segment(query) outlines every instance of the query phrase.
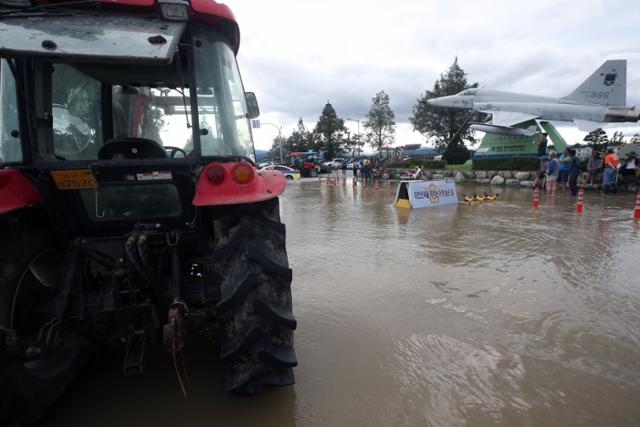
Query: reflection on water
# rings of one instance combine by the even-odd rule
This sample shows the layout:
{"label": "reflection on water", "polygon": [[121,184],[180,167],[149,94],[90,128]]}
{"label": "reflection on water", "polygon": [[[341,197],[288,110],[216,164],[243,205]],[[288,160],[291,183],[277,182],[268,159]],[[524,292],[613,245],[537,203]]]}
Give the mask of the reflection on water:
{"label": "reflection on water", "polygon": [[[296,386],[250,398],[233,398],[223,393],[219,369],[212,347],[198,343],[189,348],[187,361],[192,385],[188,400],[181,399],[169,361],[161,351],[153,354],[145,377],[121,378],[118,363],[94,365],[44,423],[49,425],[129,425],[329,425],[576,425],[632,425],[640,420],[640,284],[640,225],[632,220],[634,195],[607,197],[594,193],[585,194],[585,214],[577,216],[571,197],[542,198],[540,209],[531,208],[531,191],[507,188],[496,202],[410,211],[393,208],[394,191],[327,185],[309,179],[290,185],[282,201],[282,214],[288,228],[288,250],[294,273],[294,309],[299,321],[296,341],[299,363]],[[490,191],[486,186],[465,186],[464,193]]]}

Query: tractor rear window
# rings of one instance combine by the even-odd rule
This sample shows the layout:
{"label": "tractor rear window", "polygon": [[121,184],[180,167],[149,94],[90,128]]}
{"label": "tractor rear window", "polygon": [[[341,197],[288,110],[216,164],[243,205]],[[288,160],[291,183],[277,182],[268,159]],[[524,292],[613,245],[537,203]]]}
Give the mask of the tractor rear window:
{"label": "tractor rear window", "polygon": [[101,143],[101,83],[68,64],[53,64],[54,72],[52,78],[52,104],[53,126],[53,139],[56,158],[71,160],[96,159]]}
{"label": "tractor rear window", "polygon": [[142,185],[126,185],[106,186],[96,189],[80,191],[82,201],[90,219],[94,221],[121,220],[152,218],[175,217],[181,215],[181,206],[177,188],[172,184],[144,184]]}

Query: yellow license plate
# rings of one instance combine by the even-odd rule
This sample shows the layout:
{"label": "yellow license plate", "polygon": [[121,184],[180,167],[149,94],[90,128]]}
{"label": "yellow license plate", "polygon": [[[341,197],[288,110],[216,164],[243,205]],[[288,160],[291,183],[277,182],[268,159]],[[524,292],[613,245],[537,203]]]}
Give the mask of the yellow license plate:
{"label": "yellow license plate", "polygon": [[52,177],[56,185],[59,190],[94,189],[98,187],[97,181],[89,169],[83,169],[79,170],[58,170],[50,171]]}

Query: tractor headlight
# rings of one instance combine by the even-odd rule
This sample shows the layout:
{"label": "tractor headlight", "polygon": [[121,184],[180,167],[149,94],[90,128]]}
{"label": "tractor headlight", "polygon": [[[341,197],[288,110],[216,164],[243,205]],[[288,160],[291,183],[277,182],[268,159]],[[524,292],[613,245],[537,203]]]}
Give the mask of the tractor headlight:
{"label": "tractor headlight", "polygon": [[161,14],[164,19],[172,21],[187,21],[189,18],[189,3],[185,1],[177,0],[158,0],[158,4],[160,5]]}

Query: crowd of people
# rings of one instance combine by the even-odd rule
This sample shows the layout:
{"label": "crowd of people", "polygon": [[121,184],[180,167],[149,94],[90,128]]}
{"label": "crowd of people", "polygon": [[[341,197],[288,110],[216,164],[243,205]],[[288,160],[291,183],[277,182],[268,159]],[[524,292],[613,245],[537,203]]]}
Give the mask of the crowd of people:
{"label": "crowd of people", "polygon": [[[366,159],[361,159],[352,163],[352,169],[354,178],[360,176],[364,180],[368,181],[372,180],[373,171],[381,167],[381,161],[377,158],[372,160]],[[345,175],[347,170],[347,164],[344,160],[341,166],[342,174]]]}
{"label": "crowd of people", "polygon": [[[577,195],[578,179],[582,170],[582,164],[576,154],[576,150],[568,147],[560,155],[555,151],[546,152],[547,144],[547,134],[543,132],[541,140],[533,142],[538,144],[538,155],[540,159],[540,166],[537,172],[536,179],[534,186],[545,189],[547,194],[554,195],[567,188],[573,197]],[[609,147],[603,160],[599,151],[594,150],[587,164],[586,170],[588,175],[586,184],[593,185],[601,171],[603,189],[604,193],[616,193],[620,175],[630,177],[636,180],[640,180],[640,162],[635,152],[630,152],[622,164],[614,149]]]}

